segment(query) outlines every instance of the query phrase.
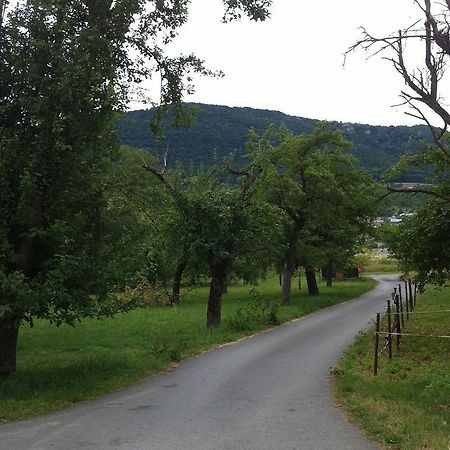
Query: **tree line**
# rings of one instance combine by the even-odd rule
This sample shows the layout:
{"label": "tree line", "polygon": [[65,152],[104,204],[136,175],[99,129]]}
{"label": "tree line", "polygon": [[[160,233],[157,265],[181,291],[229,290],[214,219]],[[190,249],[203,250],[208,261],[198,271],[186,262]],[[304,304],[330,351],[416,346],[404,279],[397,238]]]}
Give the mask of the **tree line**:
{"label": "tree line", "polygon": [[[185,105],[196,110],[195,122],[189,128],[172,128],[170,117],[165,120],[167,126],[164,139],[157,139],[148,127],[148,121],[154,116],[154,109],[129,111],[117,121],[115,125],[121,142],[125,145],[137,148],[145,148],[151,151],[164,152],[169,145],[171,156],[170,164],[180,161],[187,167],[192,163],[197,166],[214,164],[214,157],[224,158],[231,149],[236,149],[238,160],[244,156],[248,128],[255,128],[260,134],[272,123],[278,126],[283,124],[296,134],[311,133],[320,122],[316,120],[291,116],[275,111],[201,104],[189,104]],[[401,155],[405,153],[415,154],[420,148],[420,141],[429,139],[429,133],[426,126],[420,125],[412,127],[404,126],[376,126],[348,123],[333,123],[333,129],[339,129],[344,133],[344,137],[353,144],[345,151],[358,158],[360,167],[365,170],[372,171],[377,178],[382,178],[384,172],[397,162]],[[398,181],[423,181],[430,172],[416,167],[398,175]]]}

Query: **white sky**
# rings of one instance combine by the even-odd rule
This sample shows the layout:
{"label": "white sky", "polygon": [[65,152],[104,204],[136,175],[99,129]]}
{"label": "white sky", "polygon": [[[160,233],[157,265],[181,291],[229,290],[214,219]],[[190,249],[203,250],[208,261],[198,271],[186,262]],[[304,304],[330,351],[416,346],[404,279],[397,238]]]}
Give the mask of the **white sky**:
{"label": "white sky", "polygon": [[188,53],[193,52],[207,62],[208,67],[225,71],[224,79],[196,79],[196,94],[186,97],[187,101],[233,106],[248,106],[256,108],[277,110],[292,115],[318,119],[389,125],[418,123],[404,115],[404,107],[390,107],[400,101],[398,95],[404,83],[388,62],[377,57],[367,60],[363,51],[349,55],[346,65],[342,67],[344,51],[361,36],[358,27],[362,25],[376,35],[384,35],[410,24],[420,16],[412,0],[310,0],[273,0],[270,20],[263,23],[254,23],[247,20],[238,23],[222,24],[220,20],[223,13],[222,0],[192,0],[190,22],[185,25],[171,51]]}

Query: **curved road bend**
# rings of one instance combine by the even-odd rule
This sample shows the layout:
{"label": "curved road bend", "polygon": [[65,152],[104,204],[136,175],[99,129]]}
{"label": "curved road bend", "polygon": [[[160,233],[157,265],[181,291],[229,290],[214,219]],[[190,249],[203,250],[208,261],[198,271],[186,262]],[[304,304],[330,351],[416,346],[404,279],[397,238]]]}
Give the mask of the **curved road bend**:
{"label": "curved road bend", "polygon": [[213,350],[180,364],[173,370],[115,393],[72,407],[61,412],[35,418],[27,421],[0,426],[0,450],[66,450],[70,449],[115,450],[245,450],[249,449],[262,450],[363,450],[376,448],[334,406],[329,387],[329,371],[354,338],[382,308],[397,278],[393,276],[378,276],[379,284],[377,288],[359,299],[336,306],[238,343]]}

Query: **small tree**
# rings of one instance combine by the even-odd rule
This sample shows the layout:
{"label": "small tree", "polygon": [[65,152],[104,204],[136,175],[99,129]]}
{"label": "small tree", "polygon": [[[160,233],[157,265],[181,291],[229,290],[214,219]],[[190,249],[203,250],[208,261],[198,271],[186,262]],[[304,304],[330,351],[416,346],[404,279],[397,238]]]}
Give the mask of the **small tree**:
{"label": "small tree", "polygon": [[176,239],[187,251],[186,257],[205,262],[211,277],[207,313],[207,327],[217,327],[221,321],[221,303],[228,276],[235,262],[241,264],[247,259],[259,254],[259,267],[264,262],[269,263],[269,258],[260,256],[272,251],[271,243],[277,229],[274,215],[270,206],[262,201],[257,192],[256,183],[261,172],[260,168],[255,163],[239,172],[232,171],[238,178],[239,182],[227,180],[227,171],[217,168],[207,173],[201,172],[187,176],[181,176],[174,182],[169,175],[150,166],[144,166],[146,170],[153,174],[161,183],[172,200],[180,221]]}

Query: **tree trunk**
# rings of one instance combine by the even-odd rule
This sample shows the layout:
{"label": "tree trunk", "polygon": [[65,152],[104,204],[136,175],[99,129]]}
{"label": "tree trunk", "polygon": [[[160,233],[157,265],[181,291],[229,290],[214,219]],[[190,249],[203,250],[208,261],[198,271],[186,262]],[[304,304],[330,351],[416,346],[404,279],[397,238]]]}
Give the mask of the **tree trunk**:
{"label": "tree trunk", "polygon": [[186,259],[182,258],[177,262],[175,269],[172,292],[171,301],[172,304],[179,304],[180,300],[180,292],[182,276],[187,264],[187,263]]}
{"label": "tree trunk", "polygon": [[282,294],[282,306],[286,306],[290,305],[291,295],[291,291],[292,279],[295,269],[295,260],[291,255],[286,258],[283,275]]}
{"label": "tree trunk", "polygon": [[210,328],[217,327],[221,321],[221,304],[227,273],[227,263],[224,261],[214,263],[210,264],[211,274],[212,278],[211,279],[207,312],[207,327]]}
{"label": "tree trunk", "polygon": [[315,272],[313,268],[309,268],[305,270],[305,272],[308,289],[308,295],[312,296],[319,295],[319,290],[317,285],[317,281],[315,276]]}
{"label": "tree trunk", "polygon": [[332,287],[333,275],[333,264],[330,262],[328,262],[326,268],[327,268],[326,273],[326,283],[327,287]]}
{"label": "tree trunk", "polygon": [[0,319],[0,380],[4,380],[16,374],[16,355],[19,325],[18,320],[10,318]]}

